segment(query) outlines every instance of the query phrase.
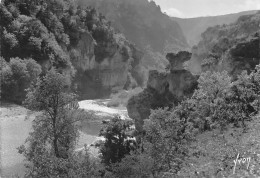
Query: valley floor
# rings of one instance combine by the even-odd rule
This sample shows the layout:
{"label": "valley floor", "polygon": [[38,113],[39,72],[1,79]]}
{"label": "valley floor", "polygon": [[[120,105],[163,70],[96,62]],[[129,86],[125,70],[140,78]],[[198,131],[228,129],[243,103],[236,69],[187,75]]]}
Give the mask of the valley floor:
{"label": "valley floor", "polygon": [[[23,176],[25,169],[23,163],[24,157],[20,154],[18,152],[17,148],[24,143],[31,129],[31,122],[38,113],[31,112],[23,107],[19,106],[19,105],[3,103],[0,107],[0,145],[1,155],[0,160],[1,166],[0,177],[11,177],[16,175]],[[125,108],[115,109],[117,108],[109,108],[105,106],[107,100],[102,101],[98,100],[86,100],[79,102],[80,108],[83,109],[94,112],[95,114],[99,116],[100,120],[87,120],[82,122],[80,126],[80,136],[78,142],[77,149],[79,150],[84,147],[85,144],[89,145],[97,140],[102,139],[98,135],[100,130],[102,126],[102,118],[105,116],[120,115],[123,120],[127,117],[127,112]],[[98,150],[94,148],[90,148],[91,155],[97,156]]]}

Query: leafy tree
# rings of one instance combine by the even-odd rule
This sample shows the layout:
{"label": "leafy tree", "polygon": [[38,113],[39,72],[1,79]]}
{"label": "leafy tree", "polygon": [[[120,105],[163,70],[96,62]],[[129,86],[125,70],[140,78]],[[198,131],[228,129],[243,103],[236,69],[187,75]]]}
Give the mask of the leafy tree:
{"label": "leafy tree", "polygon": [[27,140],[27,146],[23,145],[19,148],[19,152],[24,155],[28,162],[27,167],[28,169],[27,176],[38,177],[71,177],[71,174],[81,175],[85,175],[89,172],[83,172],[89,169],[85,167],[77,171],[76,169],[81,165],[87,164],[89,159],[78,160],[77,164],[75,161],[77,160],[74,154],[74,150],[78,135],[78,130],[75,123],[85,117],[84,112],[78,109],[78,105],[75,94],[71,94],[66,92],[68,84],[66,83],[65,76],[52,69],[46,75],[38,80],[35,86],[32,86],[28,91],[24,104],[28,109],[36,111],[41,111],[42,114],[38,115],[33,121],[33,125],[32,126],[33,130]]}
{"label": "leafy tree", "polygon": [[196,114],[199,122],[200,122],[200,129],[205,130],[211,129],[213,127],[217,124],[225,125],[229,118],[227,118],[228,116],[221,115],[226,108],[224,107],[225,105],[224,97],[230,92],[231,84],[231,79],[227,74],[225,71],[220,73],[218,72],[211,72],[207,71],[206,73],[201,74],[200,78],[198,80],[198,88],[194,93],[191,99],[192,103],[194,103],[194,114]]}
{"label": "leafy tree", "polygon": [[145,135],[143,143],[144,151],[153,158],[155,162],[154,167],[155,174],[159,174],[161,172],[165,172],[169,171],[174,174],[182,167],[181,165],[185,163],[184,161],[185,157],[188,153],[188,144],[192,139],[194,134],[193,126],[189,119],[182,111],[185,112],[181,106],[177,106],[174,110],[170,111],[168,108],[163,109],[153,110],[149,118],[145,123],[144,127]]}
{"label": "leafy tree", "polygon": [[20,103],[24,99],[26,94],[25,90],[29,87],[31,83],[36,81],[37,77],[40,75],[41,71],[41,66],[38,64],[32,59],[28,59],[22,60],[19,58],[12,58],[11,57],[10,62],[6,62],[2,57],[1,59],[2,63],[0,71],[1,79],[1,96],[3,99],[12,101]]}
{"label": "leafy tree", "polygon": [[117,118],[114,118],[109,122],[105,128],[100,131],[100,136],[103,136],[105,139],[105,141],[101,146],[100,150],[102,163],[103,163],[107,166],[108,166],[113,163],[120,162],[122,158],[126,157],[124,156],[131,153],[130,152],[134,147],[135,141],[128,138],[132,137],[127,133],[131,130],[130,129],[132,122],[128,121],[120,120],[122,119],[115,117]]}
{"label": "leafy tree", "polygon": [[6,98],[10,97],[10,93],[6,93],[6,91],[10,91],[13,81],[12,80],[12,75],[13,75],[10,67],[6,61],[5,62],[4,58],[0,57],[0,64],[1,68],[0,72],[1,84],[0,90],[1,88],[1,98]]}
{"label": "leafy tree", "polygon": [[8,46],[8,48],[12,49],[18,45],[18,42],[16,36],[12,33],[8,33],[5,29],[3,32],[3,39],[2,39],[4,43],[3,44]]}
{"label": "leafy tree", "polygon": [[24,61],[26,65],[27,70],[30,77],[30,82],[36,82],[36,81],[38,77],[41,73],[41,66],[34,60],[30,58],[31,59],[25,59]]}
{"label": "leafy tree", "polygon": [[228,104],[227,111],[233,114],[229,114],[230,120],[233,123],[237,126],[242,125],[242,127],[246,128],[245,121],[251,120],[251,116],[255,115],[256,114],[259,107],[258,108],[259,95],[255,89],[259,82],[255,82],[254,80],[253,73],[249,75],[248,76],[245,70],[241,75],[239,75],[237,80],[233,83],[231,90],[231,94],[226,97],[226,103]]}

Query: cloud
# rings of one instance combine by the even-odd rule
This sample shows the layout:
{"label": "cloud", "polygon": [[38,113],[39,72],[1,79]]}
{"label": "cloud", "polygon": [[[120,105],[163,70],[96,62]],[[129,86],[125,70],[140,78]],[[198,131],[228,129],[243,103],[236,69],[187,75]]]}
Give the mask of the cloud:
{"label": "cloud", "polygon": [[172,8],[165,10],[165,13],[170,16],[175,17],[179,17],[184,18],[185,16],[181,11],[175,8]]}
{"label": "cloud", "polygon": [[254,9],[252,8],[260,9],[260,1],[258,0],[246,0],[246,7],[250,8],[251,10],[251,8]]}
{"label": "cloud", "polygon": [[252,9],[256,10],[260,10],[260,1],[258,0],[245,0],[244,3],[239,5],[239,7],[243,10],[254,10]]}

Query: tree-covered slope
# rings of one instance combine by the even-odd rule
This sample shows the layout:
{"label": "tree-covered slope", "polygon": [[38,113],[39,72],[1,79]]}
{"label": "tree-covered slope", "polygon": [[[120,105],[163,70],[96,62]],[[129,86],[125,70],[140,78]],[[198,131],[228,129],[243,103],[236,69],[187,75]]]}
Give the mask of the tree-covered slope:
{"label": "tree-covered slope", "polygon": [[41,65],[43,74],[52,67],[57,68],[60,72],[65,73],[72,84],[71,88],[76,90],[83,98],[96,97],[103,97],[102,94],[109,95],[112,89],[119,89],[125,87],[131,87],[132,84],[139,85],[142,83],[142,77],[139,73],[139,64],[143,56],[141,52],[120,33],[115,31],[108,20],[93,8],[83,8],[77,5],[74,1],[66,0],[50,0],[52,1],[43,0],[39,1],[35,0],[20,0],[18,1],[6,0],[0,4],[1,28],[1,55],[8,63],[11,58],[17,57],[23,59],[31,58]]}
{"label": "tree-covered slope", "polygon": [[159,6],[154,3],[156,2],[145,0],[79,0],[79,5],[93,6],[99,11],[103,14],[111,21],[113,26],[120,30],[129,40],[145,51],[145,59],[143,62],[143,66],[150,69],[164,69],[167,63],[165,56],[168,52],[177,52],[189,48],[185,38],[179,24],[171,20],[168,16],[161,12],[161,10]]}
{"label": "tree-covered slope", "polygon": [[201,71],[210,70],[221,71],[225,70],[229,72],[230,75],[235,76],[243,70],[251,71],[259,62],[260,58],[259,34],[260,14],[259,11],[257,14],[241,16],[236,22],[229,25],[225,25],[212,27],[208,28],[202,35],[202,39],[197,46],[194,46],[192,52],[192,57],[189,65],[190,69],[193,73],[200,73]]}

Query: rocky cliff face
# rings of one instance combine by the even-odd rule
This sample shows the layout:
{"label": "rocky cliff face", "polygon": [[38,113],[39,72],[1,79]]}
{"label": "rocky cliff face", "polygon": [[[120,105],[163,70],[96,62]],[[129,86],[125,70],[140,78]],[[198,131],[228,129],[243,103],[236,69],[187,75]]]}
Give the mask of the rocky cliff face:
{"label": "rocky cliff face", "polygon": [[187,43],[179,24],[171,20],[168,16],[161,12],[160,6],[156,5],[154,1],[142,0],[79,0],[79,4],[94,7],[103,14],[110,20],[112,25],[121,32],[132,42],[137,45],[137,47],[144,51],[144,59],[142,62],[142,70],[146,70],[148,74],[148,70],[155,69],[164,69],[167,64],[167,60],[165,59],[165,55],[169,52],[177,52],[181,50],[189,49],[189,45]]}
{"label": "rocky cliff face", "polygon": [[192,57],[189,63],[189,68],[192,73],[198,74],[204,71],[208,70],[217,71],[221,71],[225,70],[229,72],[230,75],[234,77],[238,74],[243,70],[250,70],[254,69],[255,65],[259,63],[260,59],[259,39],[259,35],[260,13],[256,13],[258,14],[242,16],[237,20],[237,22],[230,25],[217,26],[209,28],[202,35],[202,39],[197,46],[194,47],[192,51]]}
{"label": "rocky cliff face", "polygon": [[[95,99],[109,96],[111,92],[131,87],[131,85],[142,85],[142,78],[139,74],[139,70],[138,68],[143,56],[143,53],[125,39],[119,36],[116,37],[117,40],[116,45],[108,42],[105,46],[106,49],[100,50],[96,50],[97,45],[93,37],[88,33],[82,33],[77,45],[72,49],[70,51],[71,56],[73,59],[73,63],[77,70],[77,73],[75,79],[74,86],[76,90],[79,94],[81,98]],[[131,79],[131,81],[127,80]]]}
{"label": "rocky cliff face", "polygon": [[32,58],[43,66],[43,74],[52,67],[56,67],[59,72],[66,74],[66,78],[72,85],[72,90],[80,95],[80,99],[84,99],[108,97],[112,90],[118,90],[124,88],[130,88],[138,85],[142,85],[143,80],[140,68],[140,62],[143,57],[143,53],[139,50],[120,33],[114,29],[109,21],[94,8],[84,8],[77,6],[72,1],[46,1],[43,6],[42,2],[36,1],[33,3],[25,3],[21,2],[5,1],[0,7],[0,14],[1,18],[0,25],[0,32],[3,37],[0,52],[7,62],[13,57],[18,57],[22,59]]}
{"label": "rocky cliff face", "polygon": [[137,131],[142,131],[142,127],[145,119],[149,117],[151,109],[155,109],[161,107],[171,106],[182,100],[184,96],[190,96],[193,92],[197,85],[197,81],[198,77],[193,75],[188,71],[183,68],[183,63],[189,60],[192,54],[188,52],[182,52],[182,51],[176,54],[171,53],[167,54],[167,58],[170,64],[168,72],[160,72],[153,70],[149,72],[149,78],[147,84],[147,88],[142,92],[137,95],[132,97],[129,101],[127,105],[128,114],[130,118],[134,119]]}
{"label": "rocky cliff face", "polygon": [[[83,0],[78,2],[80,4],[94,7],[108,18],[116,28],[120,30],[127,38],[133,42],[139,47],[143,48],[147,46],[151,46],[152,50],[162,52],[166,49],[167,45],[170,46],[170,44],[177,48],[182,49],[188,46],[185,38],[179,24],[172,20],[166,15],[162,13],[160,7],[156,5],[154,1],[142,0],[87,0]],[[174,49],[167,49],[172,51]]]}

